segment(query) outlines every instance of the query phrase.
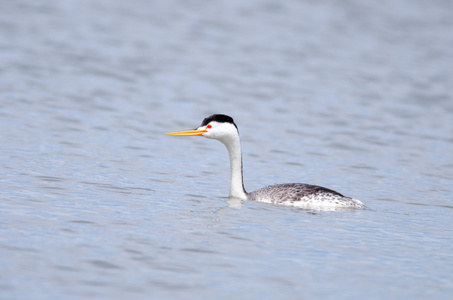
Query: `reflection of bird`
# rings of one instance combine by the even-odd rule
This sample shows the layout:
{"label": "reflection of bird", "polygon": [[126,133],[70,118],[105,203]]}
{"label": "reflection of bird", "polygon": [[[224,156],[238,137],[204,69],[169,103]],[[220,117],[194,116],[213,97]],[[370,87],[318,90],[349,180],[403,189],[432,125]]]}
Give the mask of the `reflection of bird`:
{"label": "reflection of bird", "polygon": [[244,188],[243,182],[242,161],[241,147],[238,129],[232,118],[226,115],[220,114],[215,114],[203,120],[202,124],[197,129],[192,130],[168,133],[169,135],[182,136],[202,136],[207,138],[219,140],[226,146],[229,153],[231,173],[231,180],[230,197],[233,197],[245,200],[251,200],[284,205],[306,208],[363,208],[364,206],[362,202],[353,198],[344,196],[337,192],[323,187],[299,183],[279,184],[265,187],[251,193],[247,193]]}

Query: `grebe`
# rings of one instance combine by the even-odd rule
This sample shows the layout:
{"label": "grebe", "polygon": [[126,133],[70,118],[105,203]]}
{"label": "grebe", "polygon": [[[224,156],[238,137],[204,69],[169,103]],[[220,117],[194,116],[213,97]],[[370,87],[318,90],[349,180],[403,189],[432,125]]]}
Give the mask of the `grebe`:
{"label": "grebe", "polygon": [[230,197],[248,200],[291,206],[310,209],[323,208],[363,208],[364,206],[362,202],[356,199],[344,196],[337,192],[323,187],[300,183],[294,183],[271,185],[250,193],[246,193],[243,183],[242,157],[239,133],[236,125],[232,117],[222,114],[214,114],[204,119],[202,123],[197,129],[185,131],[167,133],[168,135],[179,136],[201,136],[212,139],[216,139],[224,144],[228,151],[230,160],[231,178]]}

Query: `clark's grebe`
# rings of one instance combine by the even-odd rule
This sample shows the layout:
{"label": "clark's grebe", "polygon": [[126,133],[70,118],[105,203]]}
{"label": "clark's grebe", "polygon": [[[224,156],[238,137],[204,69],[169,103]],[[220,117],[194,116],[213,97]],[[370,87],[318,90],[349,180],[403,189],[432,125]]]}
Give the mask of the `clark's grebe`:
{"label": "clark's grebe", "polygon": [[214,114],[204,119],[202,123],[197,129],[185,131],[173,132],[166,134],[177,136],[201,136],[212,139],[218,140],[224,144],[228,151],[230,159],[231,178],[230,197],[246,200],[258,201],[310,209],[323,208],[363,208],[364,206],[362,202],[353,198],[344,196],[337,192],[323,187],[300,183],[295,183],[271,185],[250,193],[246,193],[243,183],[242,158],[239,133],[236,125],[231,117],[223,114]]}

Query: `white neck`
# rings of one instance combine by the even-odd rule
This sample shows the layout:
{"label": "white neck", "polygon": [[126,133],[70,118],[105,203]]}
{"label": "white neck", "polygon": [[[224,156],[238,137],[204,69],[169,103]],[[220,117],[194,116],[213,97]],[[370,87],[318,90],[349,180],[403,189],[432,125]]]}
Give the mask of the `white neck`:
{"label": "white neck", "polygon": [[227,141],[221,140],[225,145],[229,153],[230,161],[231,178],[230,197],[238,198],[245,200],[247,199],[247,194],[244,188],[243,181],[242,162],[242,158],[240,140],[239,135],[233,136],[235,137],[230,136]]}

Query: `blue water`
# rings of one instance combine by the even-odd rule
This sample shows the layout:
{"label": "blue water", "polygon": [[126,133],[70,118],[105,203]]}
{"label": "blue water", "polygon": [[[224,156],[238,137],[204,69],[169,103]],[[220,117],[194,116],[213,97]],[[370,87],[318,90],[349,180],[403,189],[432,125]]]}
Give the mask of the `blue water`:
{"label": "blue water", "polygon": [[[453,297],[453,106],[452,89],[453,5],[445,1],[286,1],[97,1],[85,0],[51,1],[22,0],[0,2],[0,265],[0,299],[249,299],[447,299]],[[166,132],[196,128],[212,112],[232,115],[239,127],[243,150],[245,189],[252,191],[272,183],[303,182],[325,186],[363,201],[369,209],[345,211],[309,211],[254,202],[229,200],[229,156],[221,143],[201,138],[179,138],[167,136]]]}

